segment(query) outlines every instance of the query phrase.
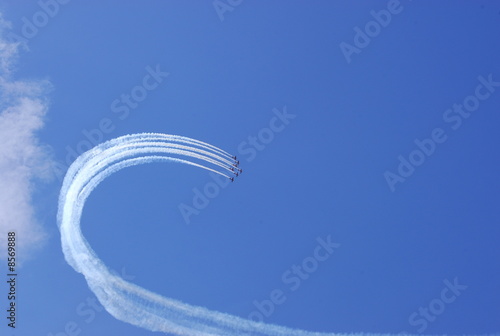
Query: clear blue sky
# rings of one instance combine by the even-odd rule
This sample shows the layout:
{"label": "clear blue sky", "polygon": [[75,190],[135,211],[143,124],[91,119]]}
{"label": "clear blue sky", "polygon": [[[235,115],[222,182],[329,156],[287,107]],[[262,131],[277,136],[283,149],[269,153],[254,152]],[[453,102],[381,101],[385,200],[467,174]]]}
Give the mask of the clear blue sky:
{"label": "clear blue sky", "polygon": [[[269,299],[271,291],[279,288],[287,298],[264,321],[313,331],[417,333],[426,321],[425,334],[461,334],[500,332],[499,162],[500,86],[500,3],[493,1],[401,1],[398,7],[390,1],[391,18],[385,27],[375,24],[368,44],[356,31],[375,19],[370,11],[388,10],[388,1],[343,2],[317,1],[244,1],[219,16],[211,1],[115,1],[67,2],[35,33],[24,26],[43,10],[36,2],[0,1],[0,9],[17,36],[32,32],[26,42],[30,50],[19,53],[14,78],[48,80],[52,86],[43,127],[35,133],[41,144],[50,146],[61,174],[74,157],[68,152],[85,150],[86,132],[104,141],[128,133],[155,132],[183,135],[208,142],[237,155],[245,172],[186,222],[178,205],[193,206],[194,188],[202,191],[211,178],[205,171],[184,165],[154,164],[129,168],[108,178],[91,195],[82,214],[82,231],[103,262],[135,283],[169,297],[247,318],[256,309],[254,302]],[[46,234],[44,245],[27,257],[19,271],[18,328],[12,333],[2,313],[2,335],[69,335],[64,328],[80,330],[79,335],[157,335],[119,321],[85,301],[95,298],[82,277],[64,261],[56,222],[57,200],[61,182],[56,176],[50,183],[33,182],[32,207],[40,229]],[[314,256],[318,237],[329,237],[340,246],[292,291],[282,274]],[[399,156],[406,160],[426,160],[392,186],[386,179],[387,171],[398,174]],[[443,303],[442,292],[455,279],[462,286],[454,300]],[[274,116],[285,109],[292,115],[283,129]],[[419,313],[419,307],[442,310],[429,321]],[[418,155],[415,139],[426,142],[430,155]],[[259,140],[269,135],[270,122],[280,129],[266,145]],[[146,98],[126,103],[124,94],[138,97],[146,91]],[[454,110],[454,104],[466,104],[473,112]],[[352,54],[343,54],[341,45],[355,48],[360,47]],[[159,69],[156,80],[146,75]],[[7,301],[1,292],[3,312]],[[255,135],[259,144],[250,144]]]}

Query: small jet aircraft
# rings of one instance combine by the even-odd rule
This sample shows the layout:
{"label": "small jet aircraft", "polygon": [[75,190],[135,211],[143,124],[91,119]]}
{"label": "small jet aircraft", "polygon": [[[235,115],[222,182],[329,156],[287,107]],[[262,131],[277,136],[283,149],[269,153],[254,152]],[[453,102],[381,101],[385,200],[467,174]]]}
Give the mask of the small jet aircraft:
{"label": "small jet aircraft", "polygon": [[234,182],[234,178],[232,177],[230,178],[231,182]]}

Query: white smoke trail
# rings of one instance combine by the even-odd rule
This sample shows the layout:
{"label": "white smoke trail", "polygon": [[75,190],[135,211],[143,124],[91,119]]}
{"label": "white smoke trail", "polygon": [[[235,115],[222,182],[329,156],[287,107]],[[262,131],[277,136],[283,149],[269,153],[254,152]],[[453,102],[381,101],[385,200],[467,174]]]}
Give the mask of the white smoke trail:
{"label": "white smoke trail", "polygon": [[207,143],[195,139],[191,139],[184,137],[175,135],[171,135],[159,133],[147,133],[152,136],[156,137],[159,139],[174,141],[178,141],[180,140],[181,142],[190,144],[196,146],[202,147],[206,149],[214,151],[227,158],[233,161],[234,157],[227,152],[217,147]]}
{"label": "white smoke trail", "polygon": [[[233,156],[213,146],[190,138],[162,134],[142,133],[117,138],[99,145],[78,157],[68,170],[63,183],[59,200],[58,223],[61,234],[62,248],[67,262],[77,271],[84,275],[89,286],[106,310],[117,319],[153,331],[157,331],[179,335],[199,336],[220,335],[286,336],[340,336],[344,334],[311,332],[250,321],[242,318],[190,305],[158,295],[125,280],[107,268],[92,249],[82,234],[80,227],[80,220],[84,204],[87,198],[100,182],[110,175],[126,167],[153,162],[166,161],[189,164],[227,176],[214,169],[188,160],[192,158],[213,164],[221,168],[231,167],[233,162],[227,160]],[[358,334],[351,335],[375,336],[375,334]],[[176,147],[172,142],[182,145]]]}

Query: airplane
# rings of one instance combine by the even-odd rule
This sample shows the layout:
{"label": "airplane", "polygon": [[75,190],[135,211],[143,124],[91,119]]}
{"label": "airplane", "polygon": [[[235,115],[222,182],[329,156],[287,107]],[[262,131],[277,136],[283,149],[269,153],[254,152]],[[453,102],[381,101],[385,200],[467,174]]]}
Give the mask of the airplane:
{"label": "airplane", "polygon": [[235,161],[237,158],[236,156],[232,156],[232,157]]}
{"label": "airplane", "polygon": [[236,177],[240,175],[239,174],[238,172],[235,172],[235,175]]}
{"label": "airplane", "polygon": [[234,172],[234,168],[232,167],[229,168],[229,169]]}
{"label": "airplane", "polygon": [[232,177],[230,178],[231,182],[234,182],[234,178]]}

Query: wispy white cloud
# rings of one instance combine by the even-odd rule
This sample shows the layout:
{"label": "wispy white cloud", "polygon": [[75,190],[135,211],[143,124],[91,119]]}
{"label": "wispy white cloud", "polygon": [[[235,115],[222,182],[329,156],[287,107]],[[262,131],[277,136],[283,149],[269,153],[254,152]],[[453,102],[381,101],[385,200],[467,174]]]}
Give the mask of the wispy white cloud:
{"label": "wispy white cloud", "polygon": [[[48,108],[48,101],[45,96],[50,88],[50,83],[44,80],[38,81],[29,81],[17,80],[13,78],[14,66],[16,62],[21,44],[7,41],[5,35],[10,28],[10,24],[4,20],[0,12],[0,240],[7,241],[7,232],[16,231],[21,249],[25,255],[41,244],[46,236],[40,223],[37,221],[33,205],[33,194],[36,190],[36,183],[52,179],[54,165],[49,147],[40,143],[37,137],[37,132],[44,127],[44,121]],[[0,244],[4,248],[0,253],[0,258],[6,258],[5,244]]]}

